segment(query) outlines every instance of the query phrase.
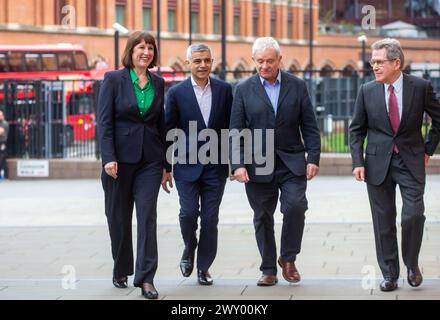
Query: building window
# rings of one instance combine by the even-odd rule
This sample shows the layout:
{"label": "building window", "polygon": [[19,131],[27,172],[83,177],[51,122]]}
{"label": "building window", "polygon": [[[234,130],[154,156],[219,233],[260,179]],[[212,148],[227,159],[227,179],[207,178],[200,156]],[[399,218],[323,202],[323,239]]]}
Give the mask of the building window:
{"label": "building window", "polygon": [[144,6],[143,11],[143,29],[146,30],[150,30],[152,29],[151,22],[151,8],[145,8]]}
{"label": "building window", "polygon": [[258,5],[254,0],[253,5],[252,19],[253,21],[253,36],[258,36],[259,15],[259,10]]}
{"label": "building window", "polygon": [[221,32],[221,5],[219,0],[213,2],[213,33],[216,34],[220,34]]}
{"label": "building window", "polygon": [[87,12],[86,13],[87,22],[87,26],[97,27],[98,26],[98,22],[97,17],[98,19],[97,9],[97,5],[96,0],[87,0],[86,7]]}
{"label": "building window", "polygon": [[152,14],[152,0],[143,0],[142,5],[142,19],[143,29],[146,30],[152,30],[151,16]]}
{"label": "building window", "polygon": [[200,5],[198,0],[195,0],[191,1],[191,11],[190,15],[191,19],[190,18],[191,28],[191,32],[194,33],[198,33],[199,31],[199,19]]}
{"label": "building window", "polygon": [[168,31],[171,32],[175,32],[176,30],[176,10],[168,10]]}
{"label": "building window", "polygon": [[237,2],[236,0],[234,3],[234,9],[233,28],[233,34],[236,35],[240,35],[240,19],[241,11],[238,0]]}
{"label": "building window", "polygon": [[236,35],[240,35],[240,17],[238,16],[234,16],[234,17],[233,34]]}
{"label": "building window", "polygon": [[303,39],[309,39],[310,34],[309,23],[310,14],[309,9],[309,2],[310,1],[307,0],[303,1],[304,20],[303,29]]}
{"label": "building window", "polygon": [[293,16],[292,9],[290,6],[288,9],[288,13],[287,30],[287,37],[290,39],[294,38],[293,37]]}
{"label": "building window", "polygon": [[126,22],[126,0],[117,0],[116,3],[116,22],[124,26],[125,26]]}
{"label": "building window", "polygon": [[152,30],[152,26],[151,19],[152,12],[151,1],[143,1],[142,14],[142,22],[143,30]]}
{"label": "building window", "polygon": [[220,32],[220,14],[214,13],[213,18],[213,33],[215,34],[219,34]]}
{"label": "building window", "polygon": [[198,12],[191,12],[191,29],[193,33],[198,33],[199,20],[199,16]]}
{"label": "building window", "polygon": [[[168,5],[167,24],[167,30],[170,32],[176,32],[176,19],[177,5],[177,1],[175,0],[168,0]],[[179,1],[179,6],[181,6],[183,5],[181,1]]]}
{"label": "building window", "polygon": [[325,65],[325,66],[321,68],[320,73],[320,77],[332,77],[334,72],[333,71],[332,67],[328,65]]}
{"label": "building window", "polygon": [[342,77],[351,77],[356,76],[356,71],[352,66],[348,65],[345,67],[344,68],[342,72]]}
{"label": "building window", "polygon": [[271,29],[271,35],[272,37],[276,37],[276,9],[275,4],[273,0],[271,0],[270,8],[271,12],[270,10],[271,15],[270,19]]}
{"label": "building window", "polygon": [[276,19],[271,18],[271,35],[272,37],[276,37]]}
{"label": "building window", "polygon": [[65,5],[67,5],[67,1],[65,0],[56,0],[55,3],[55,13],[54,11],[55,19],[55,24],[60,25],[62,24],[63,17],[62,10]]}

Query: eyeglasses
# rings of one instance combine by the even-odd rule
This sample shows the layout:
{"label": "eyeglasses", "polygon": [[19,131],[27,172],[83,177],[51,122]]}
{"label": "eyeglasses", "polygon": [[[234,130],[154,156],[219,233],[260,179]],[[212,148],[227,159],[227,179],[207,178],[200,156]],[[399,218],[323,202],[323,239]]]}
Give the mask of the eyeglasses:
{"label": "eyeglasses", "polygon": [[369,64],[373,67],[374,67],[376,63],[379,67],[382,67],[386,61],[393,61],[397,59],[391,59],[379,60],[375,60],[373,59],[369,61]]}

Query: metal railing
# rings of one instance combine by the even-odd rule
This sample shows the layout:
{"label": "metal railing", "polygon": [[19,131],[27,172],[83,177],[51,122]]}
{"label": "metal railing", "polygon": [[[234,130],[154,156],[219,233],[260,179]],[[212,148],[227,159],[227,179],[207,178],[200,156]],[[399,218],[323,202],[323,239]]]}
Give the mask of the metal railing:
{"label": "metal railing", "polygon": [[[3,80],[0,84],[0,109],[4,110],[5,115],[10,125],[8,144],[8,153],[10,157],[25,158],[99,159],[100,153],[96,132],[96,113],[97,99],[101,82],[97,81],[70,80],[58,81],[37,81]],[[361,83],[371,80],[371,78],[363,78],[354,73],[351,77],[331,78],[325,78],[317,77],[307,81],[310,94],[316,113],[322,141],[322,152],[343,153],[349,152],[349,138],[348,130],[358,89]],[[440,77],[430,77],[431,82],[440,99]],[[427,132],[430,122],[426,117],[423,132]],[[424,77],[429,77],[429,73],[425,73]],[[247,71],[248,76],[254,71]]]}
{"label": "metal railing", "polygon": [[10,157],[25,158],[96,158],[99,153],[96,143],[96,126],[95,115],[98,83],[89,81],[75,80],[53,81],[27,81],[7,80],[0,83],[0,108],[4,110],[6,118],[10,125],[8,141],[8,153]]}

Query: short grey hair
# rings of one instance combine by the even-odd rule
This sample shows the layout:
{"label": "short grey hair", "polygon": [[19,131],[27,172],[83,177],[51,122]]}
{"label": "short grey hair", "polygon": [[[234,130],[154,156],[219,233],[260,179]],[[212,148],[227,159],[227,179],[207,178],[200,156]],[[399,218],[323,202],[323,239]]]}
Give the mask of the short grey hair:
{"label": "short grey hair", "polygon": [[374,50],[380,50],[384,48],[386,49],[387,55],[387,59],[392,60],[400,59],[400,69],[403,69],[404,63],[404,56],[402,48],[400,43],[398,40],[391,38],[384,38],[386,39],[379,40],[372,44],[371,48]]}
{"label": "short grey hair", "polygon": [[190,45],[187,49],[187,54],[186,52],[187,58],[187,60],[190,60],[192,58],[192,54],[195,52],[205,52],[207,51],[211,53],[211,50],[209,46],[205,44],[198,43]]}
{"label": "short grey hair", "polygon": [[275,49],[277,56],[279,56],[281,52],[278,42],[273,38],[271,37],[261,37],[256,39],[252,47],[252,54],[253,58],[255,56],[257,51],[266,49],[271,48]]}

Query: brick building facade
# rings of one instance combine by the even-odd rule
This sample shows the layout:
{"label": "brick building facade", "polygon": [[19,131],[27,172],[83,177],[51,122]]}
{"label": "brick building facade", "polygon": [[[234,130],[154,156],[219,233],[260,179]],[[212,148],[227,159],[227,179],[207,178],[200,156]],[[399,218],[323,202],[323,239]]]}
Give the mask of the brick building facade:
{"label": "brick building facade", "polygon": [[[130,30],[149,29],[155,36],[157,31],[157,0],[0,0],[0,44],[28,44],[73,43],[83,45],[86,49],[90,59],[99,54],[107,58],[111,65],[114,61],[113,23],[118,22]],[[309,64],[309,0],[226,0],[227,59],[226,63],[228,71],[252,70],[251,47],[256,36],[272,36],[278,39],[282,47],[283,67],[291,71],[308,68]],[[160,0],[161,47],[160,60],[162,66],[171,66],[177,70],[184,70],[185,50],[187,46],[190,27],[189,0]],[[358,70],[361,66],[361,45],[354,35],[323,35],[318,32],[319,1],[313,0],[313,36],[314,40],[313,69],[326,70]],[[192,38],[194,42],[205,42],[211,46],[215,60],[214,68],[219,68],[221,61],[221,0],[192,0],[191,17]],[[400,38],[406,54],[406,65],[417,62],[440,63],[440,40],[435,38],[420,39]],[[369,52],[369,45],[380,37],[369,37],[367,47]],[[119,47],[124,48],[126,37],[122,35]]]}

